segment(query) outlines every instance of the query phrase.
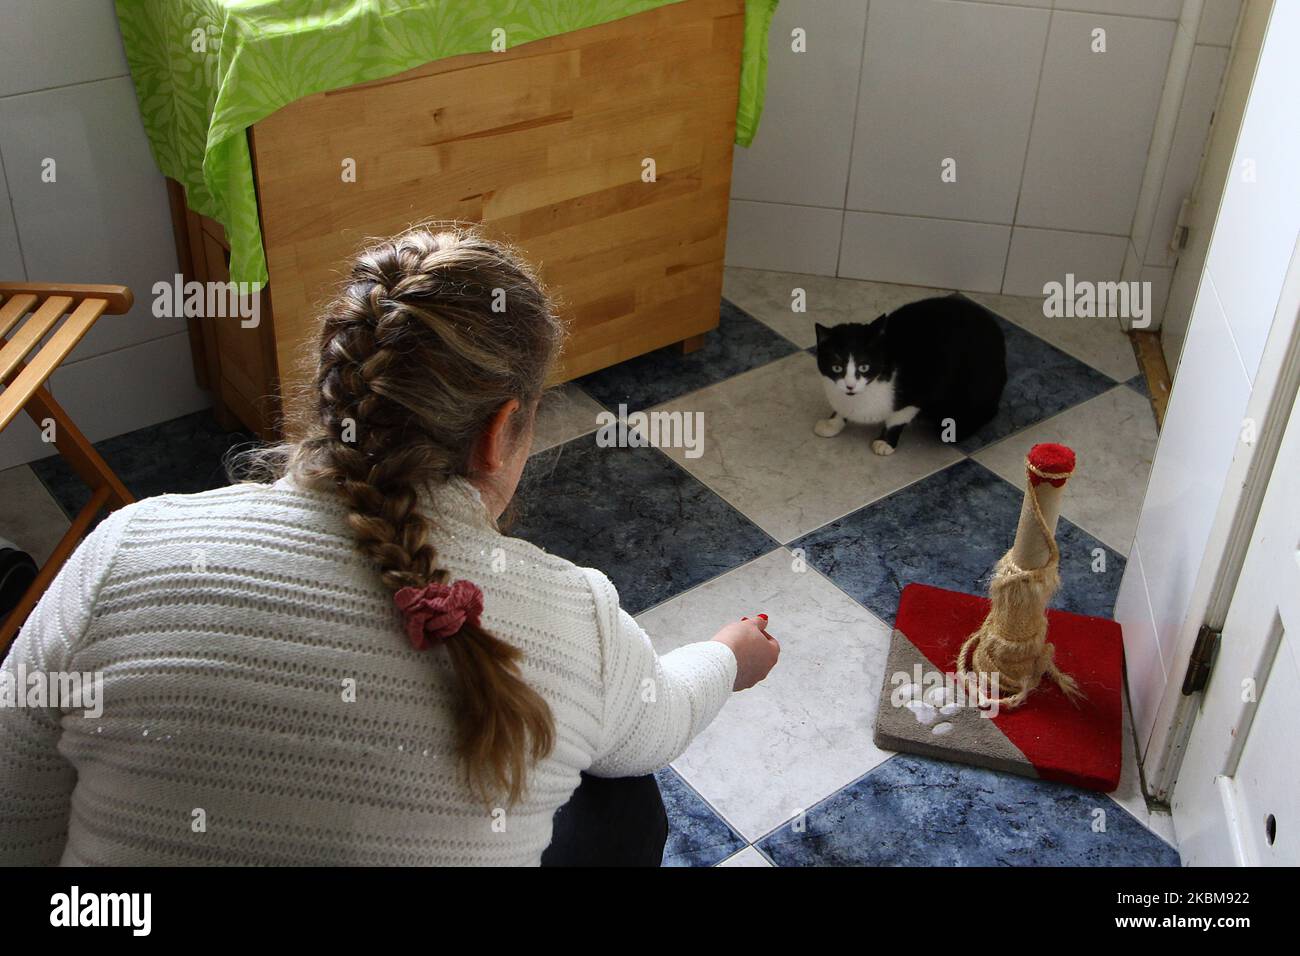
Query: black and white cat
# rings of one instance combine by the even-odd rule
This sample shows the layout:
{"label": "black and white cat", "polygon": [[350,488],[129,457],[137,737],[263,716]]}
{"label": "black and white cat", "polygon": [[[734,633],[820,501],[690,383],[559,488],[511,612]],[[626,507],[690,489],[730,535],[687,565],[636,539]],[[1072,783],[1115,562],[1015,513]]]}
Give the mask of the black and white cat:
{"label": "black and white cat", "polygon": [[919,414],[938,425],[945,440],[959,441],[976,431],[995,416],[1006,380],[1005,339],[991,312],[965,296],[955,294],[912,302],[867,324],[847,323],[832,327],[817,326],[817,362],[832,415],[816,423],[814,432],[823,437],[837,436],[848,422],[882,425],[879,435],[872,443],[872,450],[880,456],[894,453],[904,427]]}

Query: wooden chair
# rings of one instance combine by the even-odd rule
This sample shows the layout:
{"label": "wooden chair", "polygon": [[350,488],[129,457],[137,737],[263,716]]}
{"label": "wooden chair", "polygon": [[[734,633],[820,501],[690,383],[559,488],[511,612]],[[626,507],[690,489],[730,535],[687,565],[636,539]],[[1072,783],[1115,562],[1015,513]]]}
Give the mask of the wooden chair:
{"label": "wooden chair", "polygon": [[41,429],[52,423],[54,446],[92,490],[91,500],[82,508],[17,606],[6,616],[0,629],[0,655],[1,659],[17,631],[86,532],[98,512],[105,507],[112,510],[132,502],[134,498],[46,388],[45,383],[103,313],[122,314],[130,310],[134,299],[129,288],[113,285],[61,285],[26,283],[0,283],[0,387],[0,431],[24,409]]}

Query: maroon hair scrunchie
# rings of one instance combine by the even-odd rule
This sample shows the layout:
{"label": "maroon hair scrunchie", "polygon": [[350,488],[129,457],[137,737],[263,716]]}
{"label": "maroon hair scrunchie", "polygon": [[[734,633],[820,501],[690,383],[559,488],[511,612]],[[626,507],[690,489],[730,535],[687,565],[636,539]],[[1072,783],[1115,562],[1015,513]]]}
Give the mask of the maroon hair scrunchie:
{"label": "maroon hair scrunchie", "polygon": [[466,580],[458,580],[449,585],[430,582],[421,588],[405,587],[394,593],[394,602],[404,617],[406,633],[414,649],[421,650],[434,646],[459,632],[466,623],[478,626],[483,607],[483,594],[478,586]]}

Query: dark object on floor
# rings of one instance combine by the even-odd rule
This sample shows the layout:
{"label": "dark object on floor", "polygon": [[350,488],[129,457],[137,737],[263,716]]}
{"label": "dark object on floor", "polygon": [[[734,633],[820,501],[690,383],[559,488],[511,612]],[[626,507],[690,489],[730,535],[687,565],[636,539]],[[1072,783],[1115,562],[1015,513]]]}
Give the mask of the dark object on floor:
{"label": "dark object on floor", "polygon": [[654,775],[630,778],[600,778],[584,774],[572,797],[555,815],[552,842],[542,855],[541,864],[547,867],[580,866],[624,866],[655,867],[660,865],[668,835],[668,821],[661,793]]}
{"label": "dark object on floor", "polygon": [[36,578],[37,566],[32,557],[6,541],[0,538],[0,622],[4,619],[18,604],[26,590]]}

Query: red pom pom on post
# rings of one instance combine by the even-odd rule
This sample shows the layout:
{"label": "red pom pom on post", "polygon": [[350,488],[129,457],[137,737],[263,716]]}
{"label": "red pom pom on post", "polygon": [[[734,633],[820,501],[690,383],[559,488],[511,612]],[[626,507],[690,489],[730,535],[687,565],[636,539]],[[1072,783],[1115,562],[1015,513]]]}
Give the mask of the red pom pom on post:
{"label": "red pom pom on post", "polygon": [[1026,459],[1028,479],[1035,486],[1046,480],[1055,487],[1062,487],[1076,467],[1076,456],[1072,449],[1064,445],[1053,443],[1040,443],[1032,447]]}

